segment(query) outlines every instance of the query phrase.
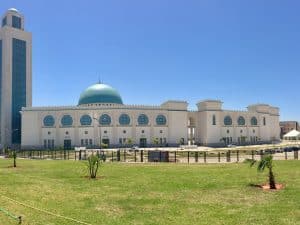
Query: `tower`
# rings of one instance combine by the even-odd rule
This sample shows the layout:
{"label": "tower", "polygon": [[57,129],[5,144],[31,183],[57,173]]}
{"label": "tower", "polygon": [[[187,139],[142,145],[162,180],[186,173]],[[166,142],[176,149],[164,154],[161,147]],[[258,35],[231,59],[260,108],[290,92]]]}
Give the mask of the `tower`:
{"label": "tower", "polygon": [[11,8],[6,12],[1,21],[0,36],[0,142],[2,147],[6,146],[19,145],[21,142],[21,117],[20,112],[22,107],[28,106],[32,106],[32,85],[31,87],[32,79],[32,40],[31,33],[24,31],[24,16],[18,12],[18,10]]}

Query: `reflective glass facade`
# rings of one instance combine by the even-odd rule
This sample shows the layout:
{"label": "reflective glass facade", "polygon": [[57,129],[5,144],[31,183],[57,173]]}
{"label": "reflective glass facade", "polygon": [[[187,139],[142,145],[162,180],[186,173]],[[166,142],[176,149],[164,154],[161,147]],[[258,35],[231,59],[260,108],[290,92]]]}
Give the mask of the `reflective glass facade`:
{"label": "reflective glass facade", "polygon": [[61,125],[64,126],[72,126],[73,122],[73,120],[71,116],[69,115],[64,115],[61,120]]}
{"label": "reflective glass facade", "polygon": [[120,115],[119,119],[119,123],[122,125],[129,125],[130,123],[130,118],[127,114],[123,114],[121,115]]}
{"label": "reflective glass facade", "polygon": [[90,116],[88,115],[83,115],[80,119],[80,124],[83,126],[90,126],[92,122],[92,120]]}
{"label": "reflective glass facade", "polygon": [[13,38],[12,43],[12,143],[20,143],[21,139],[21,116],[20,114],[21,108],[26,106],[26,43],[25,41]]}
{"label": "reflective glass facade", "polygon": [[230,116],[226,116],[224,119],[224,125],[230,126],[231,124],[232,126],[232,118]]}
{"label": "reflective glass facade", "polygon": [[4,27],[7,23],[7,17],[4,17],[2,20],[2,27]]}
{"label": "reflective glass facade", "polygon": [[149,123],[149,119],[148,118],[145,114],[141,114],[140,116],[139,114],[138,120],[138,124],[141,125],[147,125]]}
{"label": "reflective glass facade", "polygon": [[245,121],[244,117],[240,116],[238,119],[238,125],[242,126],[245,125]]}
{"label": "reflective glass facade", "polygon": [[21,29],[21,18],[16,16],[12,16],[12,27],[19,29]]}
{"label": "reflective glass facade", "polygon": [[100,120],[99,120],[101,125],[110,125],[111,123],[111,118],[108,114],[104,114],[100,116]]}
{"label": "reflective glass facade", "polygon": [[51,115],[46,115],[48,116],[44,117],[43,122],[44,126],[46,126],[50,127],[54,126],[55,120],[53,116]]}
{"label": "reflective glass facade", "polygon": [[251,120],[251,124],[252,126],[256,126],[257,124],[257,118],[256,117],[252,117]]}
{"label": "reflective glass facade", "polygon": [[158,115],[156,118],[156,124],[159,125],[165,125],[166,123],[166,117],[163,115]]}

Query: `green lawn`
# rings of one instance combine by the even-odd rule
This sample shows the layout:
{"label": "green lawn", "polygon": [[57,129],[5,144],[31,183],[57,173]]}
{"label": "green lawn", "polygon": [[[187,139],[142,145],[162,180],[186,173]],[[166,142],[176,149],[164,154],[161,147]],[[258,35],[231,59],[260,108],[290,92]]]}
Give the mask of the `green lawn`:
{"label": "green lawn", "polygon": [[[199,224],[216,225],[227,224],[232,225],[237,224],[241,225],[300,224],[300,161],[275,161],[275,174],[278,182],[285,184],[285,189],[278,191],[263,191],[248,184],[253,183],[264,183],[266,179],[266,173],[260,174],[253,168],[246,164],[195,164],[191,165],[183,164],[140,164],[106,163],[100,169],[101,178],[97,180],[90,180],[86,178],[86,170],[84,162],[76,161],[24,160],[18,158],[16,169],[11,168],[12,160],[0,159],[0,194],[30,205],[36,207],[92,224],[163,224]],[[24,224],[37,225],[52,225],[77,224],[72,222],[36,211],[14,203],[0,196],[0,206],[24,218]],[[18,224],[0,211],[0,225]]]}

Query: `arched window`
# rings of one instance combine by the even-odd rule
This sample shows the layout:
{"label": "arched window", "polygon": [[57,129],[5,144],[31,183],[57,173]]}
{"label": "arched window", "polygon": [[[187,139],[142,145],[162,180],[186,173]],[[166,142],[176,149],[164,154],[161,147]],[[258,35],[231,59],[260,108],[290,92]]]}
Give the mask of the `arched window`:
{"label": "arched window", "polygon": [[48,115],[44,117],[43,122],[44,126],[46,126],[50,127],[54,126],[55,120],[53,116],[52,115]]}
{"label": "arched window", "polygon": [[145,114],[141,114],[140,116],[139,114],[138,120],[138,124],[141,125],[147,125],[149,123],[149,119],[148,118]]}
{"label": "arched window", "polygon": [[156,118],[156,124],[159,125],[165,125],[166,123],[166,117],[163,115],[158,115]]}
{"label": "arched window", "polygon": [[61,121],[62,126],[72,126],[73,122],[73,120],[71,116],[69,115],[64,115],[61,120]]}
{"label": "arched window", "polygon": [[111,123],[111,118],[108,114],[104,114],[100,116],[99,124],[100,123],[102,125],[110,125]]}
{"label": "arched window", "polygon": [[92,121],[91,117],[88,115],[85,115],[81,116],[80,120],[80,124],[83,126],[87,126],[91,125]]}
{"label": "arched window", "polygon": [[245,125],[245,121],[244,117],[240,116],[239,117],[237,123],[238,121],[238,125],[242,126]]}
{"label": "arched window", "polygon": [[251,120],[251,124],[252,126],[256,126],[257,124],[257,118],[256,117],[252,117]]}
{"label": "arched window", "polygon": [[212,120],[212,125],[216,125],[216,116],[214,114]]}
{"label": "arched window", "polygon": [[266,119],[267,118],[263,117],[263,123],[264,127],[266,124]]}
{"label": "arched window", "polygon": [[232,125],[232,118],[230,116],[226,116],[224,119],[224,125],[228,126]]}
{"label": "arched window", "polygon": [[121,114],[119,118],[119,124],[122,125],[129,125],[130,123],[130,117],[126,114]]}

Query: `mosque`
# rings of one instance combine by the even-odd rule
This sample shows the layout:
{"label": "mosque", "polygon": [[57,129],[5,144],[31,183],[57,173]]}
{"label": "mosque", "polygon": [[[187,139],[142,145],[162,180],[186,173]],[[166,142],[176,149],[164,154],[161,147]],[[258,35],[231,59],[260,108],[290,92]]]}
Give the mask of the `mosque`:
{"label": "mosque", "polygon": [[222,146],[234,143],[238,145],[268,143],[280,139],[279,116],[279,108],[265,104],[256,104],[248,106],[246,111],[224,110],[222,106],[222,102],[218,100],[207,100],[199,101],[196,111],[189,111],[187,102],[170,100],[156,106],[138,105],[125,105],[119,91],[106,84],[97,83],[87,87],[81,94],[76,106],[32,107],[31,74],[31,33],[24,31],[24,17],[15,9],[9,9],[2,19],[2,26],[0,30],[0,71],[1,81],[0,86],[1,90],[0,107],[1,145],[19,144],[24,149],[30,149],[34,148],[51,149],[58,147],[69,149],[79,145],[91,148],[96,148],[102,145],[110,147],[117,147],[132,144],[144,147],[152,145],[154,140],[161,146],[195,145],[214,146]]}

